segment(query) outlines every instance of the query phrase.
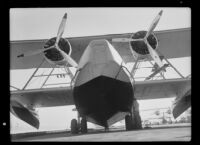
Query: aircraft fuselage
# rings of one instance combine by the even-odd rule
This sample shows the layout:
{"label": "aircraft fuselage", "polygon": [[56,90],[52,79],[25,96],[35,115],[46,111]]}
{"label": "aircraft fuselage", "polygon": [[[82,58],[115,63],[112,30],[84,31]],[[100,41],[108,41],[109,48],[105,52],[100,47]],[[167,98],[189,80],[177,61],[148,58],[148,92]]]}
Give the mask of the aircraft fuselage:
{"label": "aircraft fuselage", "polygon": [[77,109],[81,116],[85,116],[88,121],[106,127],[113,124],[118,121],[124,119],[125,115],[130,114],[133,103],[133,88],[130,80],[130,76],[126,68],[121,65],[123,65],[123,61],[121,57],[111,44],[106,40],[93,40],[88,46],[85,51],[80,60],[78,68],[79,71],[76,77],[75,82],[73,93],[74,99],[75,104]]}

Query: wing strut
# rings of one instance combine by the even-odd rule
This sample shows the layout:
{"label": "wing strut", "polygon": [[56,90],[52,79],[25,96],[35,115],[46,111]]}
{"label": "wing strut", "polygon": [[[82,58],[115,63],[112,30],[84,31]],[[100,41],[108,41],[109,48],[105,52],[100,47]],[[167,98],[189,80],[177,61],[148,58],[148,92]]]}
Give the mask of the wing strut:
{"label": "wing strut", "polygon": [[[152,65],[154,68],[153,67],[152,71],[156,71],[158,68],[157,64],[156,63],[154,64],[150,61],[149,61]],[[160,74],[163,78],[164,79],[165,79],[164,72],[161,71]],[[165,69],[164,67],[163,69]],[[161,60],[162,60],[162,59],[161,58]],[[165,65],[165,64],[164,63],[164,65]]]}
{"label": "wing strut", "polygon": [[40,67],[41,67],[45,60],[44,57],[41,63],[36,69],[27,82],[24,86],[22,90],[26,90],[25,89],[28,85],[30,81],[31,81],[33,77],[37,72]]}
{"label": "wing strut", "polygon": [[163,76],[161,71],[165,69],[167,67],[168,67],[169,64],[165,64],[160,68],[158,69],[145,79],[145,81],[150,79],[156,75],[156,74],[160,73],[164,79],[164,76]]}
{"label": "wing strut", "polygon": [[54,66],[49,74],[46,78],[41,87],[41,88],[44,87],[45,84],[54,70],[55,68],[55,66]]}
{"label": "wing strut", "polygon": [[138,63],[139,57],[137,57],[136,61],[131,71],[131,73],[134,77],[135,72],[139,65]]}
{"label": "wing strut", "polygon": [[[181,77],[181,78],[185,78],[173,65],[164,57],[163,59],[176,71]],[[161,51],[158,51],[161,56],[162,54],[159,52]],[[163,55],[163,56],[164,56],[165,55]]]}
{"label": "wing strut", "polygon": [[70,69],[68,69],[70,68],[66,66],[64,67],[66,72],[66,73],[70,76],[71,82],[74,76]]}

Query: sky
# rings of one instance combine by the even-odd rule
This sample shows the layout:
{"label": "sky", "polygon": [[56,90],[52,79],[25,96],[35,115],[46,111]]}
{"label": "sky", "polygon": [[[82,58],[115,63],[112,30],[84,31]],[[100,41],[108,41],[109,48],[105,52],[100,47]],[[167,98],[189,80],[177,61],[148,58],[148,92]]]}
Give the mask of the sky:
{"label": "sky", "polygon": [[[152,21],[161,9],[163,10],[163,14],[155,30],[164,30],[191,27],[191,12],[190,8],[133,8],[128,8],[44,8],[27,8],[19,9],[21,8],[10,9],[10,40],[24,40],[47,39],[56,36],[59,25],[65,12],[68,14],[65,30],[62,37],[69,37],[86,36],[110,34],[126,33],[135,32],[148,29]],[[47,130],[56,130],[69,128],[71,119],[76,117],[76,113],[71,111],[75,106],[69,106],[67,107],[56,107],[41,109],[39,111],[41,127],[38,131]],[[34,69],[29,70],[19,70],[10,72],[11,84],[20,88],[22,88],[30,76]],[[169,99],[160,99],[145,101],[140,101],[140,109],[157,108],[165,106],[169,108],[174,98]],[[185,76],[191,74],[191,58],[170,59],[170,62],[174,64],[177,69]],[[22,121],[11,115],[11,132],[21,132],[36,131],[36,130]],[[178,77],[172,70],[168,69],[166,75],[169,77]],[[36,87],[38,84],[38,80],[34,81]],[[141,69],[140,75],[145,73]]]}
{"label": "sky", "polygon": [[19,40],[42,39],[47,39],[56,36],[59,25],[62,17],[66,11],[68,15],[66,27],[63,36],[64,37],[86,36],[95,35],[125,33],[135,32],[141,30],[147,30],[150,25],[152,21],[161,9],[163,10],[163,14],[155,30],[161,30],[181,28],[190,27],[191,25],[191,12],[190,8],[62,8],[57,9],[49,8],[44,9],[40,8],[28,8],[24,9],[14,8],[10,10],[10,29],[11,31],[10,40]]}

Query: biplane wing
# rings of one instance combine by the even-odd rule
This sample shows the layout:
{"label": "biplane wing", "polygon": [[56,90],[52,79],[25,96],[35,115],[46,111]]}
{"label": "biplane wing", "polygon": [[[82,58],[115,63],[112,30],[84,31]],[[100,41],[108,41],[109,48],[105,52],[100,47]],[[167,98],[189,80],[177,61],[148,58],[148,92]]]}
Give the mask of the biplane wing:
{"label": "biplane wing", "polygon": [[[70,105],[74,105],[73,97],[72,95],[72,91],[70,87],[63,87],[59,88],[55,87],[57,88],[47,88],[37,89],[14,91],[11,92],[11,101],[13,100],[22,102],[22,103],[26,104],[29,102],[28,106],[33,106],[33,108],[38,107],[48,107],[59,106]],[[134,96],[135,94],[136,99],[142,100],[147,99],[153,99],[164,98],[177,97],[177,94],[181,91],[185,89],[187,91],[191,89],[191,79],[186,78],[182,78],[180,79],[173,79],[161,80],[141,81],[137,81],[134,86],[135,86],[135,91]]]}
{"label": "biplane wing", "polygon": [[[70,105],[74,105],[73,97],[71,88],[69,86],[68,88],[64,87],[62,88],[55,88],[37,89],[33,90],[13,91],[11,93],[11,111],[14,115],[23,120],[29,124],[37,128],[39,127],[39,123],[38,114],[36,113],[35,108],[48,107],[63,106]],[[135,94],[136,99],[142,100],[146,99],[150,99],[167,98],[171,97],[182,98],[190,92],[191,92],[191,80],[192,79],[188,78],[181,79],[159,80],[146,81],[138,82],[135,83]],[[175,108],[176,114],[179,113],[179,114],[186,110],[188,108],[183,107],[183,105],[179,105],[183,102],[177,104],[179,109]],[[191,103],[187,101],[186,103]],[[32,118],[31,120],[29,119]]]}
{"label": "biplane wing", "polygon": [[[158,50],[161,53],[166,57],[164,58],[175,58],[191,56],[191,29],[189,28],[183,28],[181,29],[168,30],[156,31],[154,32],[159,41]],[[37,68],[41,63],[43,59],[43,54],[40,54],[22,58],[18,58],[17,56],[22,53],[28,51],[30,51],[42,48],[47,40],[42,39],[44,40],[29,40],[11,41],[10,44],[10,69],[22,69]],[[122,34],[115,34],[96,36],[75,37],[71,38],[66,38],[68,39],[70,43],[72,48],[72,52],[71,57],[77,62],[79,62],[80,58],[88,44],[93,40],[100,39],[107,39],[114,47],[119,53],[122,57],[123,59],[126,63],[130,62],[134,62],[134,59],[130,51],[130,48],[129,43],[125,43],[121,42],[121,43],[112,42],[112,39],[120,37],[121,38],[130,38],[133,33],[126,33]],[[49,68],[53,67],[50,64],[46,63],[42,65],[42,68]]]}

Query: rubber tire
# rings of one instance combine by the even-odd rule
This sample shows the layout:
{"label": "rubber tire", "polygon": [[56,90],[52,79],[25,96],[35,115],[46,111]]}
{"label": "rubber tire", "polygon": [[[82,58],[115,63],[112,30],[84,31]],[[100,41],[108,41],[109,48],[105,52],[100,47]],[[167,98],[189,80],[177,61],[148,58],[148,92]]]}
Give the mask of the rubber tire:
{"label": "rubber tire", "polygon": [[71,133],[74,134],[78,134],[78,124],[76,119],[72,119],[71,122]]}
{"label": "rubber tire", "polygon": [[88,129],[87,131],[87,122],[86,118],[82,118],[81,123],[81,133],[87,133]]}
{"label": "rubber tire", "polygon": [[142,123],[141,118],[139,112],[135,112],[135,117],[133,122],[134,124],[133,128],[136,129],[142,129]]}
{"label": "rubber tire", "polygon": [[133,130],[133,121],[132,116],[128,115],[126,115],[125,118],[125,122],[126,130],[128,131],[129,130]]}

